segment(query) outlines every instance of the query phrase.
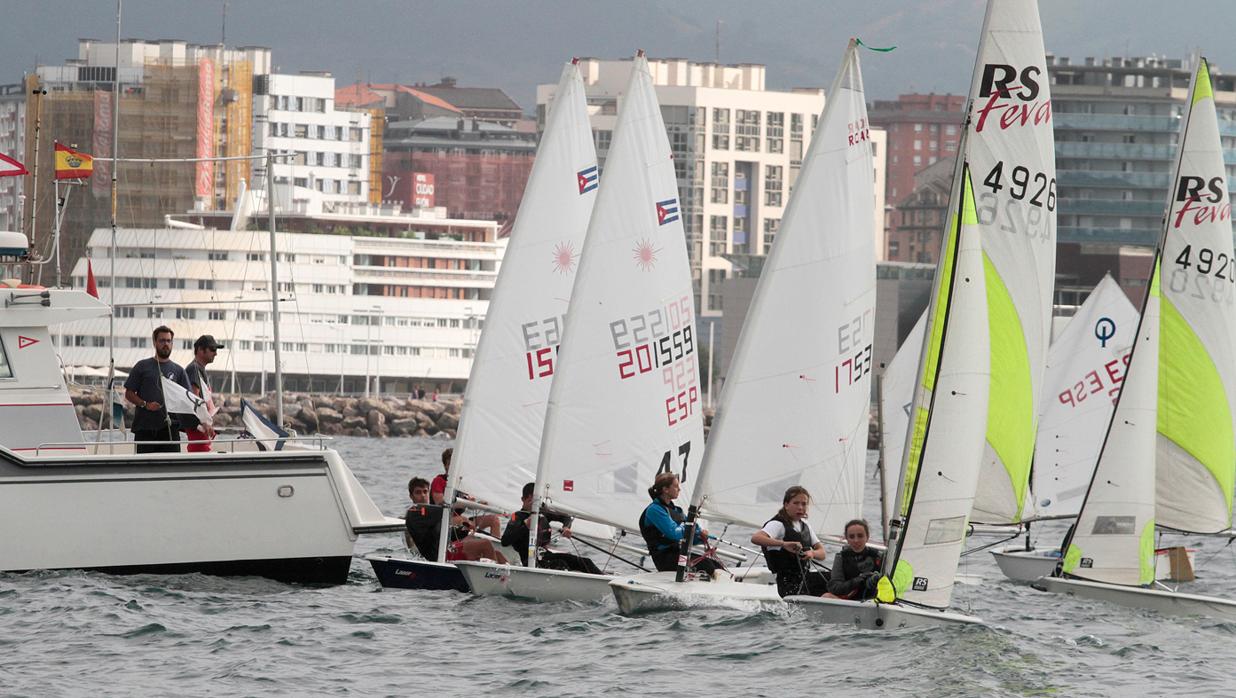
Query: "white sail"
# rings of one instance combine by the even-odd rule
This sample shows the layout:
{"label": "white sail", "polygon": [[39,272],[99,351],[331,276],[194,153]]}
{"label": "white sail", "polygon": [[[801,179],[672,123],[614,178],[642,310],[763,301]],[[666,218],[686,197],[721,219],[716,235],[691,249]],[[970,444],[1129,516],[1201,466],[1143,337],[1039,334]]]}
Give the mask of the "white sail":
{"label": "white sail", "polygon": [[1157,525],[1194,532],[1217,532],[1229,529],[1232,519],[1233,483],[1236,478],[1236,258],[1234,254],[1229,193],[1208,64],[1203,58],[1197,67],[1191,104],[1184,130],[1161,257],[1162,285],[1157,456]]}
{"label": "white sail", "polygon": [[703,430],[692,285],[671,151],[647,64],[642,54],[635,59],[605,165],[605,184],[598,194],[565,323],[564,340],[551,390],[540,457],[544,488],[540,494],[551,508],[631,529],[649,500],[646,492],[658,470],[671,470],[682,475],[685,497],[695,479],[703,449]]}
{"label": "white sail", "polygon": [[983,247],[991,344],[991,394],[1000,396],[988,403],[987,440],[972,519],[987,523],[1011,523],[1023,519],[1037,427],[1036,420],[1050,338],[1056,251],[1056,180],[1051,102],[1037,0],[999,0],[989,4],[971,90],[970,132],[964,156],[970,166]]}
{"label": "white sail", "polygon": [[571,62],[563,70],[487,312],[485,329],[479,341],[467,387],[451,472],[453,487],[510,510],[519,508],[521,486],[534,480],[549,391],[556,365],[563,324],[597,189],[597,165],[582,80],[577,66]]}
{"label": "white sail", "polygon": [[1110,426],[1073,534],[1066,547],[1062,572],[1090,580],[1127,585],[1142,585],[1152,583],[1155,577],[1154,547],[1156,402],[1158,389],[1160,286],[1157,258],[1136,338],[1136,342]]}
{"label": "white sail", "polygon": [[803,485],[813,494],[809,517],[816,532],[842,535],[845,522],[860,515],[869,415],[875,285],[873,164],[857,47],[851,40],[836,77],[772,251],[764,266],[729,369],[694,496],[703,516],[759,527],[779,509],[788,486]]}
{"label": "white sail", "polygon": [[1121,288],[1109,275],[1105,275],[1053,343],[1049,352],[1040,411],[1032,487],[1035,504],[1034,514],[1039,517],[1075,516],[1080,509],[1125,375],[1139,315]]}
{"label": "white sail", "polygon": [[902,476],[899,512],[903,528],[885,564],[899,598],[929,607],[946,608],[949,604],[961,550],[964,543],[983,450],[990,376],[986,302],[980,234],[969,170],[964,166],[954,187],[955,192],[929,309],[923,354],[920,362]]}
{"label": "white sail", "polygon": [[883,483],[884,510],[891,514],[899,508],[898,474],[903,458],[919,360],[923,346],[927,315],[925,311],[920,317],[892,360],[888,364],[882,376],[880,398],[882,456],[884,470]]}

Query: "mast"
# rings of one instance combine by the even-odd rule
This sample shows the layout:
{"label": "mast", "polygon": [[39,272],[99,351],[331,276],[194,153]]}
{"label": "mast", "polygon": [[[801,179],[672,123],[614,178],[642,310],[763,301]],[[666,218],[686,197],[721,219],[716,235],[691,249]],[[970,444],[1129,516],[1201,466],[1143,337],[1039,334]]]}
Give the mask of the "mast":
{"label": "mast", "polygon": [[877,397],[876,404],[877,408],[878,460],[878,467],[882,532],[887,542],[888,536],[889,516],[891,503],[887,501],[886,473],[887,465],[885,451],[883,401],[883,375],[876,377],[877,391]]}
{"label": "mast", "polygon": [[277,261],[277,250],[275,224],[274,150],[268,149],[266,156],[268,219],[270,250],[271,280],[270,287],[272,315],[272,334],[274,342],[275,392],[278,425],[282,428],[284,421],[280,330]]}
{"label": "mast", "polygon": [[116,342],[115,321],[116,269],[117,247],[116,242],[117,226],[118,180],[117,164],[118,160],[119,71],[122,4],[123,0],[117,0],[115,58],[112,100],[112,124],[110,210],[110,242],[109,303],[111,310],[108,315],[109,321],[109,366],[107,384],[109,398],[106,413],[109,429],[115,427],[112,416],[113,411],[110,407],[110,398],[115,371],[115,348]]}

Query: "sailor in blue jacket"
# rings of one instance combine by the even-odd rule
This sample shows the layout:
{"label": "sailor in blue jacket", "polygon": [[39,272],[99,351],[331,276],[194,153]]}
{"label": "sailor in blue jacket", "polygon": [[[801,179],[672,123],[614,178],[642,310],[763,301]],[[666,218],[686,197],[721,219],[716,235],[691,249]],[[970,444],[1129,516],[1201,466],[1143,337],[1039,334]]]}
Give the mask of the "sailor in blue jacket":
{"label": "sailor in blue jacket", "polygon": [[[678,553],[684,530],[685,516],[682,509],[672,503],[680,492],[680,479],[675,473],[664,472],[657,475],[653,485],[648,491],[652,501],[641,514],[639,522],[640,531],[648,547],[650,557],[658,571],[675,571],[678,566]],[[695,570],[712,573],[721,566],[712,558],[700,558],[692,566]],[[694,544],[704,544],[708,537],[707,531],[697,527],[694,536]]]}

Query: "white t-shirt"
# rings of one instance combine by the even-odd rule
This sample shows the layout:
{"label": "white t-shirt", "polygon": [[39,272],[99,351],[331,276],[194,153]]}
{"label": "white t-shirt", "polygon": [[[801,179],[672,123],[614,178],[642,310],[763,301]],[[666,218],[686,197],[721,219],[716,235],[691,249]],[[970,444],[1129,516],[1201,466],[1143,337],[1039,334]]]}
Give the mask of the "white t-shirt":
{"label": "white t-shirt", "polygon": [[[783,539],[786,532],[783,524],[779,521],[774,519],[768,522],[762,529],[765,533],[774,539]],[[805,520],[800,520],[795,522],[794,531],[801,533],[805,528],[806,536],[810,543],[804,547],[808,549],[812,548],[820,542]]]}

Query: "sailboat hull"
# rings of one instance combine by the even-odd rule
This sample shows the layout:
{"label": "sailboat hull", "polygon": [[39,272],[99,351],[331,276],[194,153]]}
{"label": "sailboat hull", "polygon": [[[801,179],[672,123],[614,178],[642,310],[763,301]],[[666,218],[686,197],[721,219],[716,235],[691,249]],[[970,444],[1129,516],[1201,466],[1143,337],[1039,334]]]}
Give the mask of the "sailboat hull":
{"label": "sailboat hull", "polygon": [[981,619],[957,613],[916,608],[894,604],[879,604],[873,601],[856,601],[806,596],[791,596],[784,599],[788,604],[807,613],[813,621],[847,625],[866,630],[891,630],[908,628],[971,625],[985,625]]}
{"label": "sailboat hull", "polygon": [[609,584],[613,577],[609,575],[595,575],[586,573],[538,568],[531,569],[520,566],[487,562],[459,562],[458,567],[474,594],[504,596],[545,602],[572,601],[592,603],[601,602],[610,597]]}
{"label": "sailboat hull", "polygon": [[1021,547],[1015,547],[991,552],[1002,573],[1011,580],[1026,583],[1031,583],[1043,577],[1048,576],[1053,572],[1060,559],[1058,550],[1043,551],[1037,550],[1028,551]]}
{"label": "sailboat hull", "polygon": [[676,572],[657,572],[647,574],[622,577],[609,583],[609,587],[622,613],[626,615],[680,609],[781,604],[775,584],[737,581],[726,577],[711,581],[688,581],[676,583]]}
{"label": "sailboat hull", "polygon": [[1114,603],[1130,607],[1147,609],[1174,616],[1202,616],[1227,620],[1236,620],[1236,601],[1215,597],[1134,587],[1126,587],[1082,580],[1045,577],[1036,581],[1032,586],[1039,590]]}
{"label": "sailboat hull", "polygon": [[454,564],[375,555],[371,555],[364,558],[369,561],[382,587],[389,588],[469,592],[469,587],[464,576]]}

